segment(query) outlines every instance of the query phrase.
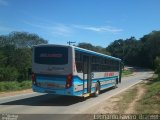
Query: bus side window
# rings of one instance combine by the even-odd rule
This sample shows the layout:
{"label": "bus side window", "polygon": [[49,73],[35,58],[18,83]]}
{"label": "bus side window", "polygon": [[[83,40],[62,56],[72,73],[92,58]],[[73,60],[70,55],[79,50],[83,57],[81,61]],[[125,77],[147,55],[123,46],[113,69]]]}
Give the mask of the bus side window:
{"label": "bus side window", "polygon": [[88,70],[87,72],[88,69],[86,68],[88,67],[87,62],[84,62],[84,66],[83,73],[86,74],[87,74]]}
{"label": "bus side window", "polygon": [[83,68],[82,55],[81,53],[77,52],[76,53],[75,57],[76,63],[76,68],[78,73],[82,73]]}

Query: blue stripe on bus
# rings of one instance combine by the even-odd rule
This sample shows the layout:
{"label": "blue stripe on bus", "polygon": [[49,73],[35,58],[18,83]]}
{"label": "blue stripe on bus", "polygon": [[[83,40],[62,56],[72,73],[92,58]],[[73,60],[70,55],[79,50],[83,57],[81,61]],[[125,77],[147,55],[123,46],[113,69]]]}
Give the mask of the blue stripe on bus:
{"label": "blue stripe on bus", "polygon": [[[100,90],[106,89],[112,87],[113,85],[113,83],[109,83],[107,84],[101,85],[100,88],[101,86]],[[75,95],[79,96],[83,94],[83,90],[79,90],[81,91],[76,91],[72,94]],[[94,93],[95,91],[95,87],[92,87],[91,89],[91,93]],[[84,93],[87,93],[87,88],[85,88],[84,91]]]}
{"label": "blue stripe on bus", "polygon": [[33,85],[32,86],[33,91],[43,93],[48,93],[62,95],[73,95],[74,91],[73,93],[73,86],[67,89],[59,89],[45,88]]}
{"label": "blue stripe on bus", "polygon": [[[119,77],[117,76],[111,76],[113,77],[100,78],[92,79],[92,83],[94,83],[98,81],[99,80],[101,82],[105,81],[114,80]],[[83,81],[80,77],[76,76],[74,76],[73,79],[73,83],[76,84],[82,84],[83,82]],[[87,81],[85,78],[84,82],[86,83]]]}
{"label": "blue stripe on bus", "polygon": [[37,76],[36,79],[37,80],[43,80],[48,81],[46,80],[51,81],[52,80],[62,82],[66,81],[66,78],[62,78],[50,77],[44,77],[46,76],[42,77]]}
{"label": "blue stripe on bus", "polygon": [[[66,76],[62,76],[64,75],[61,76],[61,75],[56,76],[58,75],[55,76],[53,75],[49,77],[50,76],[44,75],[37,75],[36,78],[38,80],[47,80],[62,81],[66,81]],[[92,79],[92,82],[97,82],[98,80],[101,81],[112,80],[118,78],[118,76],[114,76],[110,77],[107,77],[103,78],[105,77],[101,78],[96,78]],[[73,76],[73,82],[78,83],[83,83],[83,80],[83,78],[82,80],[79,76],[75,75],[77,76]],[[87,79],[84,80],[86,82],[87,82]]]}
{"label": "blue stripe on bus", "polygon": [[[76,91],[72,94],[74,95],[78,95],[77,96],[83,95],[83,90],[79,90],[81,91]],[[95,91],[95,87],[92,87],[91,89],[91,93],[93,93]],[[85,88],[84,91],[84,93],[87,93],[87,88]]]}
{"label": "blue stripe on bus", "polygon": [[44,79],[45,78],[47,80],[53,80],[51,79],[63,81],[66,80],[66,76],[62,75],[41,75],[37,74],[36,77],[36,79]]}
{"label": "blue stripe on bus", "polygon": [[66,76],[50,76],[50,77],[47,75],[36,75],[36,81],[39,82],[53,82],[59,84],[64,84],[65,86],[66,82]]}
{"label": "blue stripe on bus", "polygon": [[100,86],[101,88],[101,90],[108,88],[114,85],[112,84],[114,83],[107,83],[109,84],[105,84]]}

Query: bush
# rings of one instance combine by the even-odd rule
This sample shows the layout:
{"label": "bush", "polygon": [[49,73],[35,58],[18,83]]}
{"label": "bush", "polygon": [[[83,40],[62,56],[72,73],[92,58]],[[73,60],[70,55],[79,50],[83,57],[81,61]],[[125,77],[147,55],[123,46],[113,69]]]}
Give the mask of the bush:
{"label": "bush", "polygon": [[129,70],[123,70],[122,72],[122,76],[124,76],[129,75],[133,73],[133,71]]}
{"label": "bush", "polygon": [[155,73],[158,74],[159,79],[160,77],[160,57],[158,55],[154,61],[155,67]]}
{"label": "bush", "polygon": [[8,82],[10,81],[5,82],[7,81],[3,82],[5,81],[1,82],[0,83],[0,92],[7,91],[12,91],[26,89],[32,88],[31,87],[32,84],[31,81],[28,80],[28,81],[19,82],[15,81],[12,81]]}
{"label": "bush", "polygon": [[0,67],[0,81],[16,81],[19,75],[19,74],[16,68],[12,67]]}
{"label": "bush", "polygon": [[21,83],[20,81],[19,87],[23,89],[31,88],[32,83],[30,82],[32,81],[22,81]]}

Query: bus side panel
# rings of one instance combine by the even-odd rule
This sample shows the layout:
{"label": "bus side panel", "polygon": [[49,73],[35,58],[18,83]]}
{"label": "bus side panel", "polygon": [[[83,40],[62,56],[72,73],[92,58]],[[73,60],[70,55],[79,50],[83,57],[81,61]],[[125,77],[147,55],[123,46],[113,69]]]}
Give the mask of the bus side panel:
{"label": "bus side panel", "polygon": [[[99,89],[103,90],[106,89],[115,85],[116,81],[117,78],[118,80],[118,76],[116,74],[118,73],[114,74],[117,76],[106,77],[102,76],[104,77],[101,76],[101,78],[99,74],[98,76],[99,73],[95,73],[97,74],[96,76],[98,77],[94,77],[92,80],[92,84],[91,93],[94,93],[95,89],[95,86],[98,80],[100,82],[101,88]],[[80,94],[80,96],[84,94],[82,93],[87,93],[87,79],[84,80],[84,91],[83,88],[83,84],[82,73],[78,73],[76,77],[75,75],[73,78],[73,87],[74,85],[73,90],[73,95],[79,96]]]}
{"label": "bus side panel", "polygon": [[84,92],[83,89],[83,83],[82,78],[81,80],[78,76],[74,76],[73,79],[74,93],[74,95],[78,96],[76,95],[81,96],[83,95],[83,92],[86,93],[86,91],[84,88]]}

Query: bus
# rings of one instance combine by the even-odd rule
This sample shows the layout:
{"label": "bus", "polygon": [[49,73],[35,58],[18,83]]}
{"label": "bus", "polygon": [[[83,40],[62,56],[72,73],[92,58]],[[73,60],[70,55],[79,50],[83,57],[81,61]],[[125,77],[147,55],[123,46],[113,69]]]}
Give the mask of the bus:
{"label": "bus", "polygon": [[121,83],[121,59],[89,50],[88,50],[74,46],[67,45],[45,44],[43,45],[39,45],[33,46],[32,53],[32,89],[34,92],[47,93],[55,94],[60,95],[65,95],[74,96],[87,97],[91,95],[91,94],[97,96],[99,95],[100,91],[109,88],[113,87],[116,88],[118,83]]}

